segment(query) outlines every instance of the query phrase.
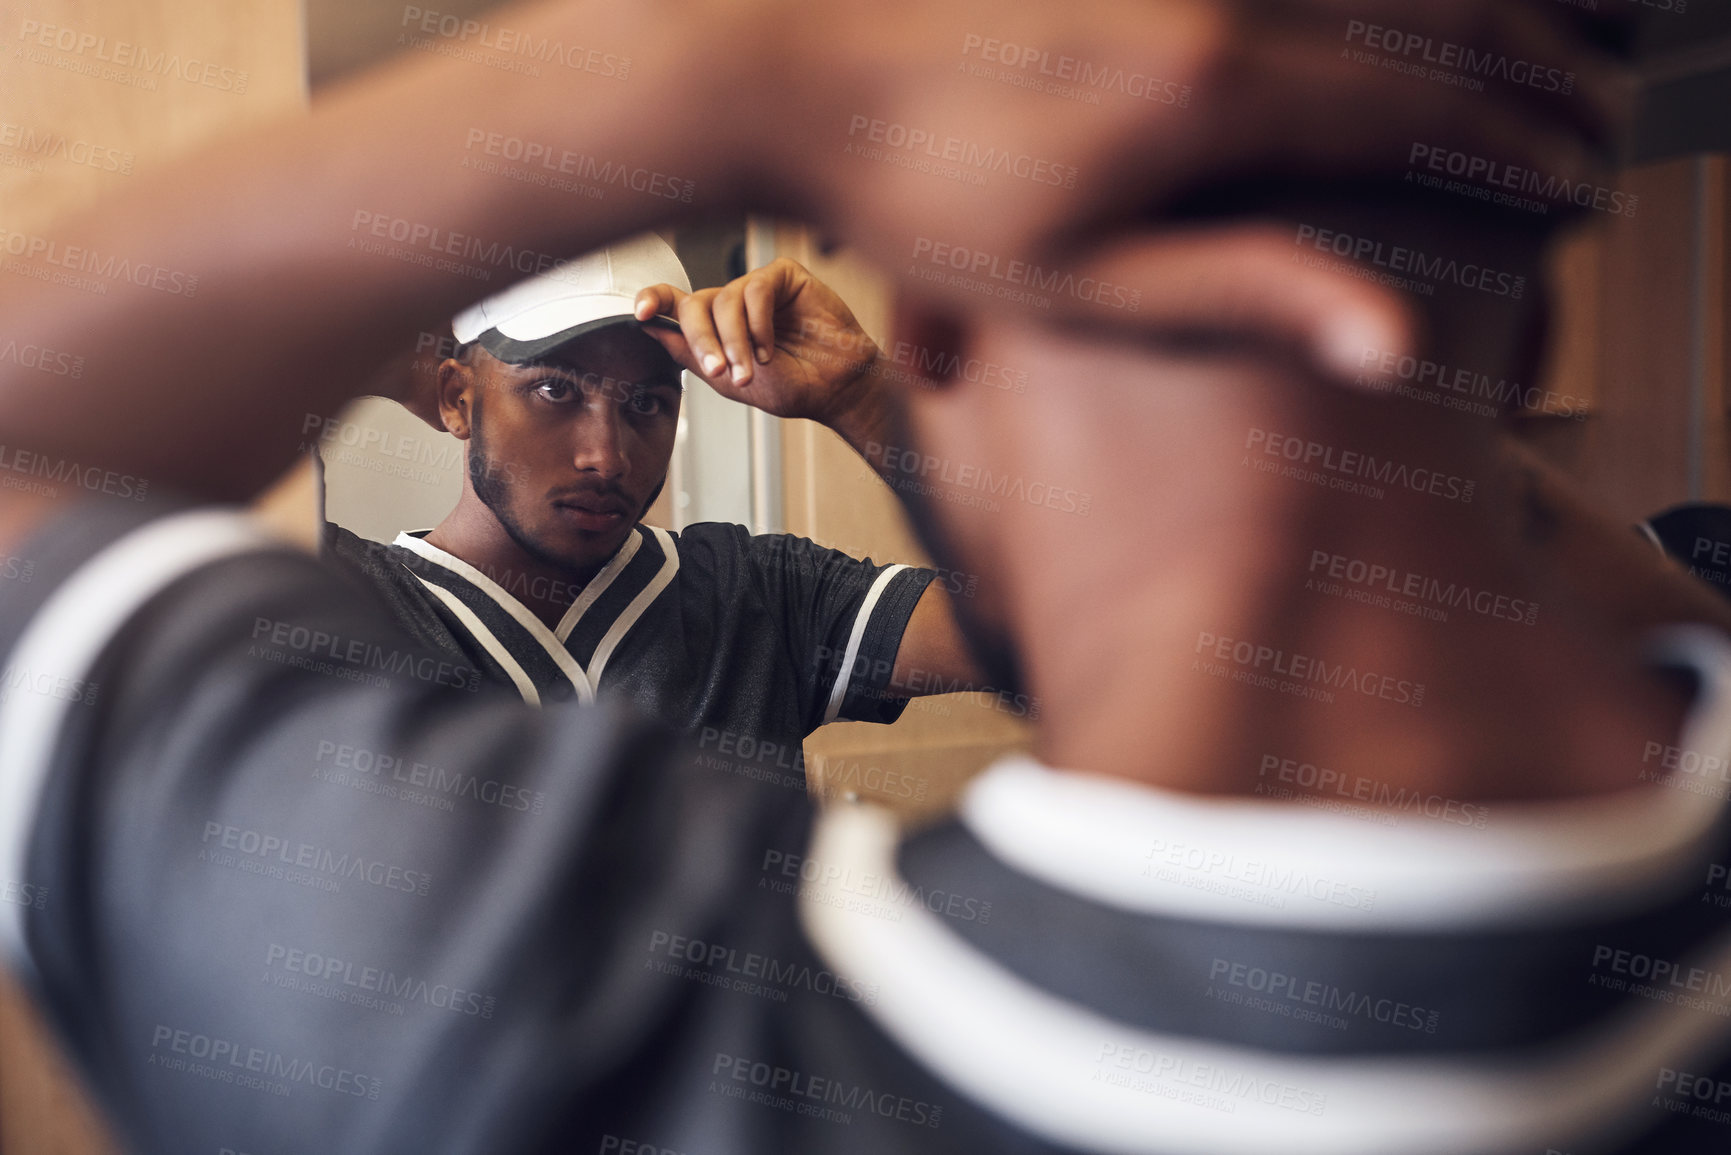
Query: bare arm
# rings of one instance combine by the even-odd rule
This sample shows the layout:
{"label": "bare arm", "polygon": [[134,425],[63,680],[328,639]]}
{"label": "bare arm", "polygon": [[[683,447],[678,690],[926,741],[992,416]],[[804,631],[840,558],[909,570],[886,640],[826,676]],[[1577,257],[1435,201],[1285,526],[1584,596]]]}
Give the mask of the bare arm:
{"label": "bare arm", "polygon": [[959,684],[981,690],[995,689],[980,684],[981,674],[957,625],[953,600],[946,590],[934,583],[927,588],[910,619],[897,652],[890,688],[898,694],[914,697],[941,692],[956,692]]}
{"label": "bare arm", "polygon": [[[1414,134],[1571,172],[1583,153],[1551,129],[1560,117],[1516,90],[1489,116],[1480,100],[1338,61],[1338,16],[1323,2],[1307,9],[1308,37],[1257,14],[1199,0],[1078,0],[1058,12],[1045,4],[897,3],[860,10],[764,0],[727,4],[542,2],[508,13],[519,34],[630,61],[629,74],[550,64],[531,77],[428,54],[398,61],[335,92],[313,112],[139,179],[130,194],[54,229],[55,248],[157,272],[98,296],[24,277],[0,277],[0,310],[14,339],[80,351],[88,368],[76,391],[47,390],[11,365],[0,370],[0,434],[7,444],[95,463],[204,500],[244,500],[288,464],[305,413],[327,413],[364,388],[386,360],[474,298],[537,267],[685,212],[744,207],[806,215],[897,268],[922,240],[1054,273],[1114,282],[1141,301],[1135,313],[1069,294],[1051,315],[1141,329],[1201,325],[1280,334],[1337,371],[1347,342],[1398,344],[1399,318],[1379,291],[1338,277],[1292,277],[1285,245],[1265,235],[1229,233],[1251,273],[1200,287],[1147,232],[1147,212],[1214,173],[1266,161],[1282,169],[1341,173],[1397,169]],[[957,61],[982,27],[1008,42],[1042,44],[1128,72],[1156,71],[1194,96],[1184,104],[1132,99],[1099,109],[981,84],[957,71]],[[975,188],[844,154],[853,136],[909,120],[930,121],[957,139],[1011,148],[1080,174],[1076,189],[995,177],[989,214]],[[690,205],[622,192],[595,201],[465,166],[496,138],[680,179],[695,191]],[[1369,15],[1386,6],[1413,27],[1455,27],[1517,47],[1531,29],[1468,19],[1507,0],[1411,5],[1366,0]],[[41,500],[6,495],[0,526],[39,515]],[[953,305],[980,306],[976,292],[938,289]],[[1384,115],[1362,123],[1342,114],[1367,106]],[[1224,268],[1219,249],[1187,267]],[[449,272],[447,258],[482,273]]]}

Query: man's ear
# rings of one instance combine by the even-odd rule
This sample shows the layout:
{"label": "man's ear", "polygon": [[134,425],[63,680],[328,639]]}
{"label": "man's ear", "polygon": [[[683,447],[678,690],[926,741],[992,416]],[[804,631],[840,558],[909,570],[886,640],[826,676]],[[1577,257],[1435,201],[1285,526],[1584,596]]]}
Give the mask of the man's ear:
{"label": "man's ear", "polygon": [[433,389],[434,419],[428,422],[462,440],[468,440],[471,434],[471,407],[474,390],[481,386],[473,368],[455,359],[447,358],[439,364]]}

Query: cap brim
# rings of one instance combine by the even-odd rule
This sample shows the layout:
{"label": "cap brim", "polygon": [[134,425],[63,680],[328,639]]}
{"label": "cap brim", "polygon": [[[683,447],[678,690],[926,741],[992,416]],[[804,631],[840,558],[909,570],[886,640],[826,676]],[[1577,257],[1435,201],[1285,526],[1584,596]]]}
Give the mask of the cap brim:
{"label": "cap brim", "polygon": [[532,339],[517,339],[506,336],[495,328],[486,330],[475,339],[489,353],[499,360],[512,364],[521,364],[543,359],[559,348],[590,333],[612,326],[630,323],[640,327],[653,326],[680,331],[678,323],[671,318],[658,316],[642,323],[629,313],[596,318],[549,335]]}

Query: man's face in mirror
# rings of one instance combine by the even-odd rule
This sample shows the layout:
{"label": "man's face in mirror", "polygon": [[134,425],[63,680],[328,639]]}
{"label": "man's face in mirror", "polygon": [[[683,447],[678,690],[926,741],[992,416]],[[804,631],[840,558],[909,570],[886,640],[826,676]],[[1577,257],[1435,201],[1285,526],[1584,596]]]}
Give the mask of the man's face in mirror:
{"label": "man's face in mirror", "polygon": [[628,322],[587,333],[532,363],[510,365],[478,347],[440,367],[440,415],[450,432],[467,442],[468,486],[520,547],[542,563],[578,571],[598,569],[618,549],[663,488],[673,448],[681,395],[679,367],[634,323]]}

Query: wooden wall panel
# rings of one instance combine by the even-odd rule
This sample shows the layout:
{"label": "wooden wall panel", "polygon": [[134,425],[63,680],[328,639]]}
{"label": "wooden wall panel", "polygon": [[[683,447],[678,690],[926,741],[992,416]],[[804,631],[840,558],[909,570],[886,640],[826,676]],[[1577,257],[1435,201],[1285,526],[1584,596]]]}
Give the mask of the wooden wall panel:
{"label": "wooden wall panel", "polygon": [[[40,225],[109,193],[123,193],[133,174],[242,125],[304,106],[306,89],[301,9],[298,0],[8,0],[0,5],[0,121],[14,131],[0,130],[0,228]],[[116,154],[132,158],[109,172],[108,159]],[[103,160],[91,164],[87,158],[98,149]]]}
{"label": "wooden wall panel", "polygon": [[[1606,240],[1603,228],[1593,228],[1566,239],[1560,246],[1552,266],[1554,283],[1565,288],[1555,296],[1553,324],[1558,338],[1553,344],[1543,385],[1545,392],[1567,400],[1571,411],[1580,401],[1594,414],[1599,411],[1600,337],[1603,323],[1602,310]],[[1564,406],[1553,405],[1553,412]]]}
{"label": "wooden wall panel", "polygon": [[1637,216],[1597,219],[1588,236],[1573,243],[1561,263],[1560,342],[1548,388],[1592,397],[1593,413],[1584,423],[1545,417],[1524,422],[1523,434],[1573,476],[1599,505],[1629,523],[1696,496],[1691,447],[1700,447],[1699,497],[1731,501],[1731,459],[1728,455],[1724,339],[1726,304],[1726,161],[1688,158],[1628,170],[1617,183],[1642,197]]}
{"label": "wooden wall panel", "polygon": [[[107,196],[123,196],[138,173],[237,128],[305,107],[306,92],[301,8],[294,0],[0,0],[0,231],[52,237],[55,219]],[[9,1155],[98,1155],[115,1149],[28,1001],[10,981],[0,984],[0,1150]],[[291,486],[281,492],[305,509],[308,491]]]}

